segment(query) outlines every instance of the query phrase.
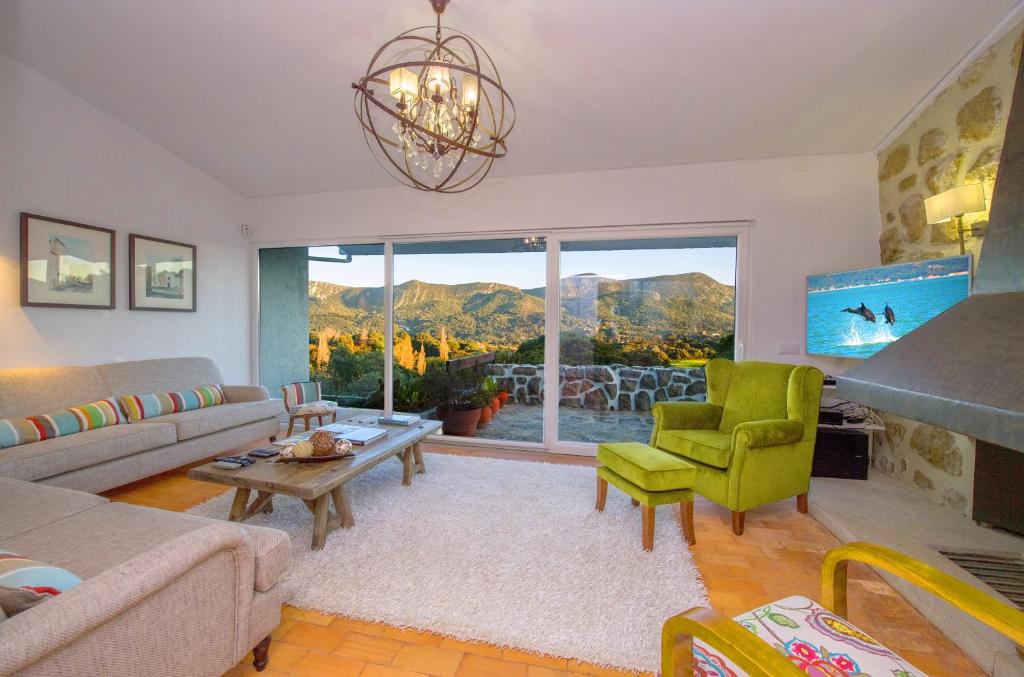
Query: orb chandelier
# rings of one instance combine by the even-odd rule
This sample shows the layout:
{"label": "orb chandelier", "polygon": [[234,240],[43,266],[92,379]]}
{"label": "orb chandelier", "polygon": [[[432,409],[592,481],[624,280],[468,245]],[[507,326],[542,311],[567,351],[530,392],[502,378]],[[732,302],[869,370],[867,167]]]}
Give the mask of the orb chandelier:
{"label": "orb chandelier", "polygon": [[480,183],[488,174],[495,160],[507,154],[506,140],[514,125],[515,109],[490,56],[474,39],[459,31],[441,25],[441,16],[450,0],[429,0],[436,15],[436,26],[423,26],[402,33],[381,46],[370,61],[364,76],[351,85],[355,90],[355,111],[368,145],[378,163],[401,183],[420,190],[444,193],[464,192]]}

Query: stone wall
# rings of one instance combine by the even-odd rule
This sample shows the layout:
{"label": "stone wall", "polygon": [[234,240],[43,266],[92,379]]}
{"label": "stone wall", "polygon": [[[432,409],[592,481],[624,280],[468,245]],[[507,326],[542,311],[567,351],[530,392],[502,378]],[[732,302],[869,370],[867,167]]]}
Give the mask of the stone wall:
{"label": "stone wall", "polygon": [[[923,199],[964,183],[982,183],[990,205],[1024,35],[1019,25],[962,69],[955,81],[938,96],[898,138],[878,155],[881,220],[880,257],[882,263],[922,260],[960,254],[956,227],[951,223],[927,225]],[[973,495],[974,439],[915,421],[882,413],[886,431],[876,434],[874,468],[917,487],[935,501],[969,517]],[[973,253],[977,264],[988,222],[988,211],[964,216],[967,251]]]}
{"label": "stone wall", "polygon": [[[609,365],[559,366],[560,406],[601,410],[627,410],[650,411],[654,403],[664,401],[704,401],[706,397],[706,384],[703,368],[642,367],[613,364]],[[484,371],[495,378],[500,388],[509,392],[511,400],[525,404],[539,404],[543,402],[544,365],[490,364]]]}

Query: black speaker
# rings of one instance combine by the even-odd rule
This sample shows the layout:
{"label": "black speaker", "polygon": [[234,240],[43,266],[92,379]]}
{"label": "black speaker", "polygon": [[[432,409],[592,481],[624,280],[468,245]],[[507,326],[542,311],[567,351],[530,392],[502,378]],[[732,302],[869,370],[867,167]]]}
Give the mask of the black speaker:
{"label": "black speaker", "polygon": [[869,446],[869,433],[857,430],[841,430],[824,427],[818,427],[811,477],[822,477],[866,480],[870,462],[868,450]]}

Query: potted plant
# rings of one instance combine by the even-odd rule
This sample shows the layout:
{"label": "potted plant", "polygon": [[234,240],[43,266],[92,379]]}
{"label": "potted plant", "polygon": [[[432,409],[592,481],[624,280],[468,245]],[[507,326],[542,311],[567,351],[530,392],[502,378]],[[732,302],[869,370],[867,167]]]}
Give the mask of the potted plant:
{"label": "potted plant", "polygon": [[498,391],[498,397],[500,406],[503,407],[505,406],[510,395],[507,390],[502,389]]}
{"label": "potted plant", "polygon": [[434,370],[428,369],[424,382],[428,402],[437,403],[439,414],[442,420],[442,431],[444,435],[465,436],[473,436],[482,414],[479,400],[479,382],[470,374],[448,374],[443,367]]}
{"label": "potted plant", "polygon": [[501,405],[499,396],[499,392],[496,381],[493,377],[489,376],[481,383],[482,398],[483,400],[482,405],[490,408],[492,414],[496,414]]}

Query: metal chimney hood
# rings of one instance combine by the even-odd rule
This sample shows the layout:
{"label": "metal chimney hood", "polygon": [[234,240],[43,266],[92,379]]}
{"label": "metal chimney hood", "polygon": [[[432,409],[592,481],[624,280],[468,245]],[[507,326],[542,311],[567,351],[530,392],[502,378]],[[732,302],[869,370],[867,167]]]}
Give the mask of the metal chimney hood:
{"label": "metal chimney hood", "polygon": [[837,394],[842,398],[1024,452],[1024,83],[1024,68],[1019,68],[1017,75],[999,170],[993,194],[988,232],[979,261],[973,295],[837,378]]}

